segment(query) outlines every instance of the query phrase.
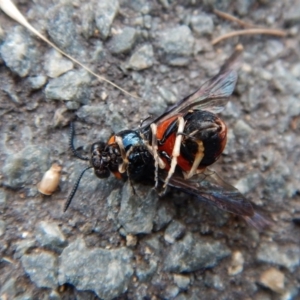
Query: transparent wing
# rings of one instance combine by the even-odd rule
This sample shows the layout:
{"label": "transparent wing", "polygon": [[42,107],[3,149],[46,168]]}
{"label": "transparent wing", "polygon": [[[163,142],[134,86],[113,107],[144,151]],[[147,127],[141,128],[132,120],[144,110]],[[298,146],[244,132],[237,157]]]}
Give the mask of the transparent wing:
{"label": "transparent wing", "polygon": [[192,109],[202,110],[206,110],[214,113],[218,113],[223,110],[229,99],[234,90],[236,84],[237,78],[237,70],[240,64],[240,58],[244,48],[240,45],[238,45],[234,52],[221,68],[218,74],[209,80],[200,87],[197,91],[183,99],[171,107],[163,114],[152,122],[161,122],[175,114],[184,113]]}
{"label": "transparent wing", "polygon": [[214,172],[208,169],[206,169],[204,173],[198,174],[187,180],[178,174],[174,174],[169,183],[169,186],[179,189],[185,192],[196,196],[199,200],[211,203],[212,204],[223,210],[243,217],[247,223],[253,226],[259,230],[261,230],[269,225],[269,221],[268,221],[256,212],[254,210],[252,205],[236,188],[225,182]]}

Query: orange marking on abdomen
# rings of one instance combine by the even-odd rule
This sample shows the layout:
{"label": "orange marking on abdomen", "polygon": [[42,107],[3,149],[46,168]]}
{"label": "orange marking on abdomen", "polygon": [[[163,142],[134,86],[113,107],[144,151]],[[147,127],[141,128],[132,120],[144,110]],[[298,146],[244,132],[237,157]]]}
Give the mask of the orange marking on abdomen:
{"label": "orange marking on abdomen", "polygon": [[[168,155],[171,159],[176,137],[177,132],[174,132],[167,137],[165,141],[162,145],[158,145],[158,149],[159,151],[163,151],[168,154]],[[157,139],[158,141],[162,139],[164,135],[164,134],[173,121],[175,120],[181,115],[175,115],[158,125],[157,130]],[[184,171],[189,171],[191,167],[191,164],[185,159],[181,156],[180,155],[177,159],[177,163],[180,168]],[[168,171],[170,167],[168,160],[162,156],[161,157],[164,162],[165,162],[166,166],[166,170]]]}
{"label": "orange marking on abdomen", "polygon": [[115,144],[115,135],[112,135],[109,139],[107,143],[108,145]]}
{"label": "orange marking on abdomen", "polygon": [[114,172],[112,172],[114,176],[118,179],[122,179],[122,174],[120,172],[116,171]]}
{"label": "orange marking on abdomen", "polygon": [[218,158],[223,152],[225,148],[227,141],[227,127],[225,123],[220,119],[219,118],[218,122],[221,128],[221,130],[219,134],[220,142],[220,150],[216,158]]}

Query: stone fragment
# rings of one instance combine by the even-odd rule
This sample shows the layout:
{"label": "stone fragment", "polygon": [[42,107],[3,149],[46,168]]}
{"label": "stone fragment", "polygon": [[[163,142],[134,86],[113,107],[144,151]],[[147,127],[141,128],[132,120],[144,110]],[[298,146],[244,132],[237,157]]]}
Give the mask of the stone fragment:
{"label": "stone fragment", "polygon": [[110,250],[95,248],[90,249],[86,247],[85,243],[82,239],[78,239],[65,248],[60,257],[59,278],[60,285],[67,283],[74,285],[78,290],[89,290],[93,291],[102,299],[114,299],[126,291],[133,273],[131,265],[132,252],[126,248],[122,248]]}
{"label": "stone fragment", "polygon": [[26,254],[22,256],[21,261],[26,273],[28,274],[32,282],[33,282],[40,288],[56,288],[58,285],[57,275],[58,267],[57,262],[57,258],[54,254],[47,252],[40,252],[38,253]]}
{"label": "stone fragment", "polygon": [[231,264],[228,269],[228,274],[234,276],[232,275],[236,275],[242,272],[243,271],[244,259],[243,255],[240,251],[236,251],[232,253],[232,255]]}
{"label": "stone fragment", "polygon": [[156,204],[158,199],[157,192],[153,189],[149,189],[149,187],[140,185],[134,187],[136,191],[134,194],[130,183],[127,181],[122,190],[121,207],[118,216],[119,223],[121,224],[127,233],[137,234],[146,233],[150,233],[153,227],[153,223],[156,211]]}
{"label": "stone fragment", "polygon": [[132,54],[126,67],[130,69],[137,70],[143,70],[149,68],[153,65],[154,61],[154,54],[152,45],[148,44],[146,44],[141,47]]}
{"label": "stone fragment", "polygon": [[285,275],[281,272],[275,268],[270,268],[263,272],[260,277],[260,283],[264,285],[266,287],[277,293],[281,293],[284,291],[284,287]]}
{"label": "stone fragment", "polygon": [[218,262],[221,259],[229,255],[230,255],[230,250],[225,246],[221,243],[217,242],[209,242],[205,239],[202,239],[198,236],[187,233],[185,237],[181,240],[173,245],[172,246],[165,260],[164,267],[167,271],[175,272],[179,273],[186,272],[192,272],[201,269],[214,267]]}
{"label": "stone fragment", "polygon": [[44,247],[47,247],[53,250],[61,251],[64,246],[66,246],[66,240],[63,234],[57,224],[44,221],[42,221],[37,225],[36,232],[36,238],[40,245]]}
{"label": "stone fragment", "polygon": [[287,268],[292,271],[300,264],[300,249],[298,246],[291,244],[279,245],[272,243],[262,242],[259,247],[257,254],[257,259],[260,261],[286,267]]}
{"label": "stone fragment", "polygon": [[111,52],[111,53],[116,54],[126,53],[130,51],[134,45],[135,42],[137,37],[137,33],[135,29],[131,27],[125,27],[122,31],[121,33],[114,35],[110,41],[109,40],[108,46]]}
{"label": "stone fragment", "polygon": [[100,1],[96,1],[96,7],[94,8],[95,14],[95,18],[96,26],[98,29],[102,38],[106,39],[110,33],[110,29],[114,19],[118,12],[119,8],[119,4],[118,0],[104,0]]}

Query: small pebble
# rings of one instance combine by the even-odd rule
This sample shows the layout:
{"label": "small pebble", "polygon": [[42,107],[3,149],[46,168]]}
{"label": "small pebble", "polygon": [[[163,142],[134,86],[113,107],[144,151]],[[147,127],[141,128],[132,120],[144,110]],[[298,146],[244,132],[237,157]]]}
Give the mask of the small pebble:
{"label": "small pebble", "polygon": [[284,287],[285,275],[281,272],[275,268],[270,268],[262,273],[260,277],[260,283],[267,287],[273,291],[277,293],[281,293],[284,291]]}
{"label": "small pebble", "polygon": [[128,247],[132,247],[136,246],[137,242],[137,237],[136,235],[128,234],[126,237],[126,246]]}
{"label": "small pebble", "polygon": [[233,251],[232,257],[231,264],[229,268],[228,269],[228,274],[231,275],[236,275],[242,272],[243,271],[244,259],[242,253],[239,251],[235,251],[234,253]]}

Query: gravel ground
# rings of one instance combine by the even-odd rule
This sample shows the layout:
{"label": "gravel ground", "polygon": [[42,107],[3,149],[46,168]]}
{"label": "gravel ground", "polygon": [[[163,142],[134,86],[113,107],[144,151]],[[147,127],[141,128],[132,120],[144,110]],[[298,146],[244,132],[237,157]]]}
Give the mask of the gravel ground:
{"label": "gravel ground", "polygon": [[[64,50],[123,88],[142,98],[135,99],[87,74],[84,70],[61,56],[2,13],[0,17],[1,30],[0,133],[0,299],[178,299],[299,299],[300,271],[300,205],[299,200],[300,148],[300,1],[259,0],[224,1],[112,0],[80,2],[67,0],[43,1],[20,0],[17,4],[31,24]],[[76,145],[84,152],[88,153],[90,145],[97,140],[106,140],[114,132],[138,126],[139,122],[150,114],[157,115],[181,98],[196,90],[206,79],[215,74],[239,41],[245,47],[244,59],[234,95],[221,116],[229,126],[227,147],[220,159],[213,167],[225,180],[237,187],[275,224],[274,229],[259,233],[238,218],[181,193],[172,192],[160,199],[150,185],[134,184],[136,195],[132,194],[130,185],[111,177],[105,180],[98,180],[91,171],[85,174],[69,210],[63,214],[63,205],[85,163],[74,158],[68,148],[69,122],[76,117]],[[219,35],[241,28],[237,24],[221,19],[212,13],[212,5],[247,22],[269,28],[283,28],[289,33],[286,38],[256,35],[229,39],[213,47],[210,42]],[[37,189],[37,184],[54,161],[63,166],[59,190],[51,196],[42,196]]]}

